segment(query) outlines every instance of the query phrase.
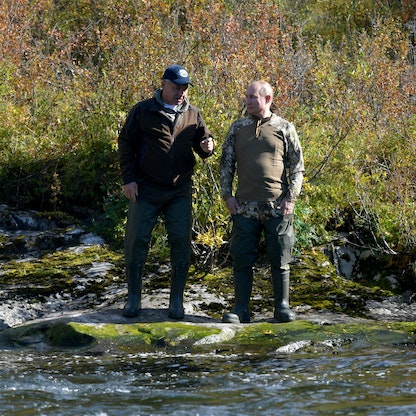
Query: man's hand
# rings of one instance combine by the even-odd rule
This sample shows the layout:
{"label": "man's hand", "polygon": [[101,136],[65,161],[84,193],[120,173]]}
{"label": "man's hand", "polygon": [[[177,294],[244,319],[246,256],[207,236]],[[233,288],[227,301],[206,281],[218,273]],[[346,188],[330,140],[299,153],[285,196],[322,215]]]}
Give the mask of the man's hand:
{"label": "man's hand", "polygon": [[208,138],[200,142],[201,147],[204,152],[206,153],[210,153],[213,151],[214,147],[214,142],[212,138],[210,137],[208,137]]}
{"label": "man's hand", "polygon": [[234,197],[230,197],[226,199],[225,203],[227,208],[229,212],[233,215],[237,214],[237,211],[240,207],[236,198]]}
{"label": "man's hand", "polygon": [[134,202],[136,201],[136,198],[138,194],[138,186],[136,182],[131,182],[131,183],[124,185],[123,186],[124,195],[131,201]]}
{"label": "man's hand", "polygon": [[280,204],[277,208],[282,210],[282,214],[285,215],[292,214],[294,210],[294,206],[295,206],[294,202],[288,201],[287,199],[283,199]]}

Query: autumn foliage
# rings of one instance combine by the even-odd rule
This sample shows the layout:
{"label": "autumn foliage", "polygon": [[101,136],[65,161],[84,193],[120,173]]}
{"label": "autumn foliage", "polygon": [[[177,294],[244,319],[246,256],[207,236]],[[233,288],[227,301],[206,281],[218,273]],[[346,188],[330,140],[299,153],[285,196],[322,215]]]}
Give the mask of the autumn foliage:
{"label": "autumn foliage", "polygon": [[112,0],[2,0],[0,7],[0,201],[20,208],[67,211],[76,214],[87,209],[99,216],[107,235],[117,240],[121,236],[126,204],[121,194],[116,152],[118,132],[128,111],[135,102],[148,97],[159,84],[164,67],[172,63],[184,64],[189,70],[195,86],[190,91],[191,102],[199,107],[218,144],[217,153],[207,162],[198,162],[195,180],[194,218],[195,248],[208,247],[212,253],[226,241],[229,230],[229,219],[219,195],[218,166],[220,147],[230,123],[242,113],[242,95],[248,83],[255,79],[267,79],[276,89],[276,111],[297,126],[305,152],[306,180],[296,213],[299,246],[309,246],[325,240],[333,232],[345,232],[358,243],[383,251],[415,253],[416,235],[416,7],[413,1],[357,1],[329,0],[301,2],[290,0],[261,0],[256,2],[231,0],[127,0],[123,2]]}

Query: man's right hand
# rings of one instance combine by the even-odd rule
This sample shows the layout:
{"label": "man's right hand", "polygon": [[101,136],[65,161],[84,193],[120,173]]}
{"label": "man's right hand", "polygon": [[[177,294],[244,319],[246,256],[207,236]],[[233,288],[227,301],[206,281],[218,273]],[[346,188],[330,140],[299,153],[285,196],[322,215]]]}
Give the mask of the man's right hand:
{"label": "man's right hand", "polygon": [[130,201],[135,202],[138,194],[138,186],[136,182],[132,182],[125,185],[123,185],[123,188],[124,194]]}
{"label": "man's right hand", "polygon": [[233,215],[237,214],[237,211],[240,207],[236,198],[234,197],[230,197],[226,199],[225,203],[227,208],[229,212]]}

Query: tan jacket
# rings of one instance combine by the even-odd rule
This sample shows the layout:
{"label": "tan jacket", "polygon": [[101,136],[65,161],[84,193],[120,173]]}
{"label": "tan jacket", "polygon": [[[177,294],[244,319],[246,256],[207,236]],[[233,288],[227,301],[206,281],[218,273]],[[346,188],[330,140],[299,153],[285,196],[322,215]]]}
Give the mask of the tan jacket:
{"label": "tan jacket", "polygon": [[225,200],[233,195],[233,182],[236,172],[238,176],[238,184],[235,196],[239,202],[258,201],[273,201],[284,197],[294,202],[300,192],[303,178],[304,164],[302,151],[297,133],[293,125],[279,116],[273,114],[269,119],[261,120],[250,116],[239,119],[232,124],[229,130],[223,146],[220,169],[220,176],[222,195]]}

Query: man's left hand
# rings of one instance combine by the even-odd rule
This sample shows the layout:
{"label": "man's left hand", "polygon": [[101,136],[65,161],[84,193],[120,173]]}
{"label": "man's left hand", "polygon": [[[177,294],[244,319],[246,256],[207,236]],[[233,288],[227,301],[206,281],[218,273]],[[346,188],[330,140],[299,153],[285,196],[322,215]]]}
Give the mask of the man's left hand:
{"label": "man's left hand", "polygon": [[294,210],[294,206],[295,206],[294,202],[292,202],[286,199],[283,199],[281,202],[279,207],[277,207],[277,208],[282,210],[282,214],[285,215],[292,214]]}
{"label": "man's left hand", "polygon": [[202,143],[200,143],[202,150],[206,153],[210,153],[213,151],[214,147],[214,142],[212,138],[213,137],[208,137],[208,138],[200,142]]}

